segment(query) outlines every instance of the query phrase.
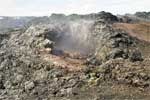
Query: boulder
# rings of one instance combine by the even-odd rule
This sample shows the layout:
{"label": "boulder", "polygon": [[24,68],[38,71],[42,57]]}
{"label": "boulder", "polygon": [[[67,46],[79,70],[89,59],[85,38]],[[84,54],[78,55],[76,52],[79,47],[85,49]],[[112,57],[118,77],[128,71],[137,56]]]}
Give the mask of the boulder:
{"label": "boulder", "polygon": [[131,52],[129,56],[130,61],[134,62],[137,61],[143,61],[142,53],[138,50],[135,50]]}

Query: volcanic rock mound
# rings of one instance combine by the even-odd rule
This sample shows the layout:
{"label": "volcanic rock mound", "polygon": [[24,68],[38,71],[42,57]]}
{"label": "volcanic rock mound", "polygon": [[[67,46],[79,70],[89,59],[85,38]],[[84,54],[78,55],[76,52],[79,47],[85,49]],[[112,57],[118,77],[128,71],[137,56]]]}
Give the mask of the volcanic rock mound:
{"label": "volcanic rock mound", "polygon": [[[91,98],[91,100],[100,96],[106,98],[111,97],[120,99],[127,96],[130,100],[135,96],[137,99],[137,92],[142,97],[146,95],[138,91],[138,87],[142,91],[147,91],[147,97],[150,97],[147,90],[150,86],[149,57],[144,55],[148,55],[147,50],[150,47],[148,42],[144,41],[133,36],[126,31],[120,29],[116,29],[112,26],[116,23],[120,23],[118,17],[106,12],[102,12],[97,14],[83,15],[72,15],[68,16],[60,15],[54,15],[51,17],[58,16],[54,18],[49,18],[50,22],[34,25],[34,24],[24,31],[21,29],[11,31],[6,34],[0,34],[0,99],[5,100],[32,100],[36,99],[41,100],[54,100],[58,98],[58,100],[68,97],[72,100],[77,99],[83,100]],[[114,92],[118,90],[124,91],[119,94]],[[132,98],[131,94],[135,95]],[[58,17],[62,19],[57,20]],[[129,85],[132,89],[128,88]],[[109,93],[112,96],[108,96]],[[93,94],[90,92],[93,91]]]}

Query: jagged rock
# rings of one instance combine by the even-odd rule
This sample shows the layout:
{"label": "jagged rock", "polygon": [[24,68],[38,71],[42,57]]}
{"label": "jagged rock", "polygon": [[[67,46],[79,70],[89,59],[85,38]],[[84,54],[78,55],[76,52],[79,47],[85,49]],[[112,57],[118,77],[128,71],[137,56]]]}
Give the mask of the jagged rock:
{"label": "jagged rock", "polygon": [[101,65],[101,61],[97,59],[97,58],[93,56],[94,57],[91,57],[87,58],[86,64],[89,65],[95,65],[96,66]]}
{"label": "jagged rock", "polygon": [[124,50],[119,49],[116,49],[112,50],[106,58],[109,59],[123,58],[125,58],[125,60],[128,56],[129,55],[125,53]]}
{"label": "jagged rock", "polygon": [[43,70],[38,70],[34,72],[34,77],[33,75],[34,79],[34,80],[39,81],[43,81],[41,80],[47,79],[48,75],[48,72],[47,72]]}
{"label": "jagged rock", "polygon": [[108,25],[107,23],[97,21],[95,25],[94,30],[93,36],[97,42],[98,46],[97,44],[97,50],[96,48],[97,54],[97,58],[105,62],[106,61],[110,59],[111,58],[115,59],[116,58],[121,57],[125,59],[127,59],[130,54],[129,55],[129,51],[133,52],[132,50],[139,47],[137,47],[140,42],[140,41],[135,38],[131,36],[127,33],[123,31],[119,30],[115,30],[111,28],[111,24]]}
{"label": "jagged rock", "polygon": [[110,34],[109,38],[110,40],[110,44],[111,42],[110,47],[116,48],[117,47],[121,47],[126,48],[132,46],[134,46],[136,44],[136,40],[127,34],[128,33],[122,32],[112,32],[114,33]]}
{"label": "jagged rock", "polygon": [[105,22],[115,22],[119,21],[117,17],[114,15],[113,15],[110,13],[102,11],[103,12],[99,12],[96,16],[97,19],[101,19]]}
{"label": "jagged rock", "polygon": [[[24,40],[23,40],[26,45],[31,47],[34,48],[36,47],[41,48],[53,48],[54,42],[49,39],[52,39],[48,37],[49,34],[54,36],[50,36],[55,38],[55,35],[58,35],[56,34],[51,34],[53,31],[54,33],[53,28],[49,28],[48,26],[42,26],[44,25],[40,26],[36,25],[38,26],[32,26],[23,34],[22,34],[21,38],[23,38]],[[26,41],[25,42],[25,36],[27,40],[28,38],[28,41]]]}
{"label": "jagged rock", "polygon": [[35,86],[34,82],[30,81],[26,81],[28,82],[25,82],[24,86],[25,84],[25,90],[30,90],[34,88]]}
{"label": "jagged rock", "polygon": [[49,76],[51,78],[56,78],[64,76],[62,75],[66,73],[63,71],[58,70],[60,69],[52,69],[51,71],[50,69]]}
{"label": "jagged rock", "polygon": [[[92,82],[95,82],[97,80],[113,80],[118,82],[119,83],[124,84],[128,84],[132,86],[139,87],[148,87],[150,85],[149,81],[150,75],[149,77],[149,73],[147,73],[144,69],[142,65],[138,64],[136,66],[132,66],[133,63],[132,63],[127,60],[125,60],[121,58],[116,58],[118,59],[112,59],[102,64],[102,65],[89,73],[88,72],[88,76],[90,74],[91,79],[92,77]],[[144,63],[146,63],[145,61]]]}
{"label": "jagged rock", "polygon": [[136,50],[132,51],[129,57],[130,61],[134,62],[137,61],[143,61],[143,58],[141,52],[139,50]]}

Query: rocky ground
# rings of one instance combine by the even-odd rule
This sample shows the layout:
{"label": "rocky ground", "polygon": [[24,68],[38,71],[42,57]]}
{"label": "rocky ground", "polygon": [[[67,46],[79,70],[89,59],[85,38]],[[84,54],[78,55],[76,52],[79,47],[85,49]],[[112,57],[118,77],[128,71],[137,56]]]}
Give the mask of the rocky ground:
{"label": "rocky ground", "polygon": [[[138,38],[134,37],[123,30],[115,29],[112,27],[114,23],[118,23],[119,19],[115,16],[109,13],[103,12],[97,14],[95,19],[91,25],[90,31],[80,30],[83,32],[87,32],[88,35],[85,39],[87,43],[93,43],[84,55],[79,52],[71,52],[63,50],[56,52],[55,47],[58,41],[60,41],[62,37],[65,38],[60,34],[67,35],[64,33],[68,26],[68,22],[64,24],[64,22],[59,25],[58,24],[54,25],[50,24],[40,25],[36,25],[30,26],[26,31],[18,30],[12,31],[6,34],[0,34],[0,100],[110,100],[108,99],[115,100],[117,99],[122,100],[136,100],[138,99],[149,100],[150,96],[150,55],[148,51],[150,46],[148,42],[141,40]],[[78,43],[82,43],[83,42],[78,41]],[[80,38],[74,37],[80,40]],[[74,25],[78,25],[78,23]],[[83,34],[80,35],[84,36]]]}

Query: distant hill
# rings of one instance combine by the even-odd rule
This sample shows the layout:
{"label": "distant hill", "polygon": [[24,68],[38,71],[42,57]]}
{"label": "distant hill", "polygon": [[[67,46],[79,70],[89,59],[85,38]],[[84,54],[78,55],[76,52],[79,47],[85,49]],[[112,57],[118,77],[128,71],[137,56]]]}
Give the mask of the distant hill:
{"label": "distant hill", "polygon": [[135,16],[148,20],[150,20],[150,12],[137,12],[136,11]]}
{"label": "distant hill", "polygon": [[12,29],[17,28],[21,28],[31,20],[35,18],[33,17],[6,17],[0,16],[0,32],[6,32]]}

